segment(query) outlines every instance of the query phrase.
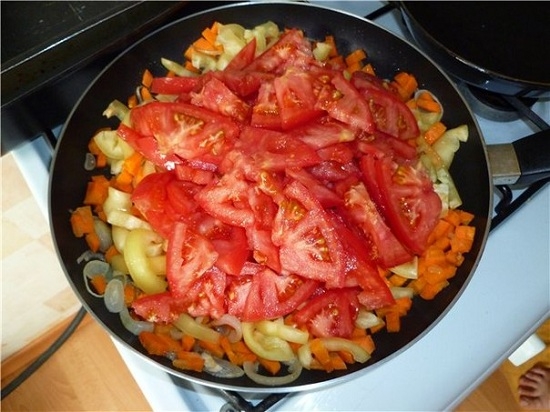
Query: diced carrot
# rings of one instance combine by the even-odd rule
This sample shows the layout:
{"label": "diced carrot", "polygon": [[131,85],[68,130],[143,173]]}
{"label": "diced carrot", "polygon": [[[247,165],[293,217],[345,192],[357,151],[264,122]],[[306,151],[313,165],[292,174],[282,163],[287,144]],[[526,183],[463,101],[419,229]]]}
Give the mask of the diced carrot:
{"label": "diced carrot", "polygon": [[129,283],[126,283],[124,287],[124,299],[127,306],[131,305],[132,302],[137,299],[138,295],[139,295],[138,290],[133,284]]}
{"label": "diced carrot", "polygon": [[362,62],[367,56],[363,49],[356,49],[345,57],[345,62],[348,67],[358,62]]}
{"label": "diced carrot", "polygon": [[437,141],[445,132],[448,128],[441,122],[439,121],[430,126],[430,127],[424,134],[424,138],[427,143],[431,145]]}
{"label": "diced carrot", "polygon": [[149,88],[151,85],[153,80],[153,76],[151,72],[147,69],[145,69],[142,76],[142,85],[147,88]]}
{"label": "diced carrot", "polygon": [[361,70],[364,72],[374,76],[376,75],[375,72],[374,68],[371,63],[368,63],[364,65],[364,66]]}
{"label": "diced carrot", "polygon": [[411,99],[411,98],[417,89],[418,85],[416,78],[412,74],[405,72],[400,72],[395,75],[394,80],[392,84],[396,89],[403,101],[407,101]]}
{"label": "diced carrot", "polygon": [[327,372],[331,372],[333,370],[329,352],[325,346],[320,339],[312,339],[309,343],[310,349],[312,354],[315,358],[323,367]]}
{"label": "diced carrot", "polygon": [[448,222],[452,224],[454,227],[459,226],[461,222],[461,218],[460,213],[457,209],[452,209],[448,211],[448,212],[444,217],[443,219]]}
{"label": "diced carrot", "polygon": [[420,296],[424,299],[426,300],[430,300],[434,298],[438,293],[448,285],[448,281],[443,281],[437,284],[430,284],[426,283],[422,288],[420,292]]}
{"label": "diced carrot", "polygon": [[211,44],[214,45],[216,41],[217,35],[217,25],[216,25],[212,27],[214,28],[209,27],[205,28],[201,33],[204,38]]}
{"label": "diced carrot", "polygon": [[90,206],[81,206],[74,210],[71,214],[70,220],[73,233],[78,238],[82,237],[86,234],[93,233],[94,231],[94,223],[92,211]]}
{"label": "diced carrot", "polygon": [[98,252],[100,247],[100,239],[96,232],[94,230],[93,232],[85,234],[85,240],[89,248],[92,252]]}
{"label": "diced carrot", "polygon": [[350,65],[348,65],[347,70],[350,74],[351,74],[362,69],[363,65],[361,61],[353,63]]}
{"label": "diced carrot", "polygon": [[138,104],[137,96],[134,93],[132,96],[131,94],[128,98],[127,104],[130,109],[136,107]]}
{"label": "diced carrot", "polygon": [[116,245],[112,245],[105,251],[104,255],[105,259],[109,264],[114,256],[119,254],[120,253],[116,247],[114,246]]}
{"label": "diced carrot", "polygon": [[86,205],[102,205],[105,201],[108,195],[109,181],[104,175],[96,175],[92,176],[91,180],[88,184],[85,196],[83,203]]}
{"label": "diced carrot", "polygon": [[373,339],[371,335],[366,335],[362,337],[353,338],[350,340],[360,346],[370,354],[374,352],[375,348],[375,344]]}
{"label": "diced carrot", "polygon": [[161,338],[161,335],[156,334],[153,332],[146,331],[142,331],[139,335],[140,342],[149,354],[161,356],[165,356],[170,351],[170,347],[169,343],[165,340]]}
{"label": "diced carrot", "polygon": [[204,367],[204,360],[201,355],[195,352],[185,351],[181,350],[176,354],[176,358],[172,362],[173,366],[179,369],[186,370],[192,370],[197,372],[201,372]]}
{"label": "diced carrot", "polygon": [[338,353],[342,360],[346,363],[351,364],[355,362],[355,360],[353,356],[350,352],[346,351],[339,351]]}
{"label": "diced carrot", "polygon": [[443,219],[440,219],[437,224],[436,226],[428,238],[428,244],[432,244],[433,243],[438,239],[443,237],[447,237],[450,232],[451,232],[453,228],[452,224],[448,221]]}
{"label": "diced carrot", "polygon": [[195,338],[189,335],[185,334],[184,334],[181,340],[182,348],[185,351],[191,351],[195,344],[196,340]]}
{"label": "diced carrot", "polygon": [[279,361],[268,360],[261,357],[258,357],[258,361],[267,371],[273,375],[275,375],[280,371],[281,367],[281,365]]}
{"label": "diced carrot", "polygon": [[412,99],[411,99],[407,101],[406,104],[411,110],[414,110],[418,108],[418,106],[416,100]]}
{"label": "diced carrot", "polygon": [[352,333],[352,337],[362,337],[367,335],[367,333],[365,329],[357,327],[355,327],[353,332]]}
{"label": "diced carrot", "polygon": [[329,65],[335,68],[345,68],[346,66],[343,56],[339,55],[329,59],[328,64],[329,62]]}
{"label": "diced carrot", "polygon": [[424,91],[417,97],[417,103],[418,107],[430,112],[439,113],[441,112],[441,107],[439,103],[435,100],[431,93]]}
{"label": "diced carrot", "polygon": [[199,73],[200,71],[200,70],[193,66],[191,62],[192,61],[186,61],[184,64],[184,68],[192,72]]}
{"label": "diced carrot", "polygon": [[389,280],[392,285],[397,286],[403,286],[408,280],[408,279],[402,276],[395,274],[393,274],[393,275],[389,277]]}
{"label": "diced carrot", "polygon": [[145,87],[141,87],[140,90],[140,95],[143,101],[148,101],[153,99],[153,97],[149,89]]}
{"label": "diced carrot", "polygon": [[391,333],[399,332],[401,327],[400,316],[397,312],[396,312],[391,311],[386,314],[385,318],[386,324],[386,330]]}
{"label": "diced carrot", "polygon": [[98,294],[103,295],[105,292],[106,287],[107,283],[105,276],[101,275],[94,275],[90,280],[90,282]]}
{"label": "diced carrot", "polygon": [[331,368],[334,370],[346,370],[347,368],[346,362],[343,360],[339,353],[332,353],[330,354]]}
{"label": "diced carrot", "polygon": [[213,356],[220,358],[224,356],[225,351],[224,350],[218,342],[215,343],[201,340],[198,340],[198,345],[207,351]]}
{"label": "diced carrot", "polygon": [[453,265],[457,267],[461,266],[465,259],[463,253],[450,250],[448,251],[447,251],[445,255],[448,262]]}
{"label": "diced carrot", "polygon": [[475,227],[471,226],[461,225],[455,229],[454,235],[451,239],[451,250],[455,252],[460,252],[465,253],[470,251],[472,247],[475,236]]}
{"label": "diced carrot", "polygon": [[325,43],[329,44],[331,46],[329,54],[329,58],[335,57],[338,56],[338,52],[334,37],[335,36],[330,35],[326,35],[328,36],[325,36]]}

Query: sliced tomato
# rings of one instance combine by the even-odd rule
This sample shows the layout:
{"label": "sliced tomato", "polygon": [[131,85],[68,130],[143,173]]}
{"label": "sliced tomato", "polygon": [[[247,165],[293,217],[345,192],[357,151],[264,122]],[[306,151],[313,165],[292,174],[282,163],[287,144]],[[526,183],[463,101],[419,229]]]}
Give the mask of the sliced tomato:
{"label": "sliced tomato", "polygon": [[201,76],[176,76],[172,77],[154,77],[151,84],[151,92],[161,94],[178,95],[195,91],[198,91],[202,86],[204,78]]}
{"label": "sliced tomato", "polygon": [[225,70],[208,72],[206,76],[211,76],[220,80],[233,92],[240,97],[248,100],[254,98],[254,94],[258,92],[261,85],[265,82],[271,81],[273,79],[273,75],[267,73],[245,70],[235,70],[226,68]]}
{"label": "sliced tomato", "polygon": [[185,300],[194,281],[201,277],[206,272],[213,267],[219,255],[210,241],[205,237],[193,231],[188,224],[181,222],[176,222],[173,226],[173,230],[168,240],[167,254],[167,277],[169,289],[174,297]]}
{"label": "sliced tomato", "polygon": [[157,141],[160,152],[164,154],[174,153],[184,159],[189,160],[197,159],[215,164],[219,164],[223,156],[232,146],[239,133],[239,126],[227,117],[203,108],[186,103],[176,103],[153,101],[153,102],[133,108],[130,115],[133,126],[137,132],[146,137],[154,137]]}
{"label": "sliced tomato", "polygon": [[177,164],[179,164],[184,161],[173,153],[163,153],[159,148],[157,140],[152,136],[144,136],[122,123],[121,122],[117,130],[117,135],[125,141],[137,151],[154,164],[166,170],[174,170]]}
{"label": "sliced tomato", "polygon": [[258,321],[266,319],[275,319],[290,313],[306,301],[318,287],[318,282],[291,274],[287,275],[280,275],[269,269],[265,269],[254,275],[246,301],[242,317],[242,321]]}
{"label": "sliced tomato", "polygon": [[214,266],[206,272],[192,283],[186,296],[184,301],[188,302],[186,310],[190,315],[195,317],[200,316],[208,316],[214,319],[220,318],[223,314],[227,313],[225,302],[226,274]]}
{"label": "sliced tomato", "polygon": [[358,296],[359,302],[369,310],[371,310],[391,305],[395,303],[393,296],[385,280],[381,277],[375,264],[369,257],[371,254],[368,247],[365,238],[339,216],[335,213],[331,213],[330,216],[338,234],[344,246],[346,253],[346,267],[347,271],[346,282],[346,286],[357,286],[363,289]]}
{"label": "sliced tomato", "polygon": [[254,223],[254,214],[249,205],[247,199],[249,184],[237,171],[231,173],[227,173],[221,177],[219,181],[202,189],[195,197],[199,205],[209,214],[227,224],[235,226],[248,227]]}
{"label": "sliced tomato", "polygon": [[313,121],[304,126],[292,131],[292,134],[311,147],[315,149],[320,149],[340,143],[352,141],[355,139],[356,132],[347,125],[343,123],[325,117],[320,119],[317,121]]}
{"label": "sliced tomato", "polygon": [[245,230],[243,228],[226,224],[208,214],[204,213],[199,216],[195,227],[198,232],[210,240],[215,250],[218,254],[218,258],[215,265],[224,272],[233,275],[239,275],[245,263],[249,257],[248,241]]}
{"label": "sliced tomato", "polygon": [[306,325],[309,331],[316,337],[339,337],[348,338],[352,335],[354,328],[354,323],[359,305],[356,296],[358,292],[356,289],[346,288],[344,289],[335,289],[324,291],[310,300],[307,305],[297,311],[294,315],[295,322],[299,325]]}
{"label": "sliced tomato", "polygon": [[229,117],[240,122],[244,122],[249,117],[251,109],[249,105],[242,100],[234,93],[220,80],[214,77],[212,77],[205,82],[200,92],[192,93],[190,102],[194,105],[206,108],[212,111]]}
{"label": "sliced tomato", "polygon": [[417,151],[415,146],[408,143],[408,141],[403,140],[378,130],[367,139],[357,142],[357,149],[364,153],[373,155],[377,157],[388,155],[396,159],[403,161],[413,160],[417,159]]}
{"label": "sliced tomato", "polygon": [[[273,230],[275,239],[280,243],[280,258],[283,272],[297,274],[306,278],[325,282],[328,288],[341,287],[345,281],[345,253],[342,245],[327,214],[323,209],[319,202],[307,188],[297,181],[293,181],[285,188],[285,194],[290,198],[301,203],[307,209],[304,215],[296,222],[286,219],[275,219]],[[281,205],[279,216],[286,214],[285,205]]]}
{"label": "sliced tomato", "polygon": [[274,86],[281,118],[281,126],[283,130],[290,130],[307,123],[323,115],[323,111],[319,109],[315,108],[316,98],[313,88],[313,79],[308,72],[289,69],[281,76],[274,79]]}
{"label": "sliced tomato", "polygon": [[257,168],[261,170],[281,172],[289,167],[294,168],[294,167],[301,168],[310,166],[315,164],[320,160],[316,152],[312,148],[289,134],[274,131],[251,127],[244,127],[240,136],[240,143],[244,151],[253,157]]}
{"label": "sliced tomato", "polygon": [[258,95],[252,110],[251,120],[250,125],[256,127],[274,130],[282,130],[282,122],[278,103],[274,85],[272,81],[268,81],[261,84],[258,91]]}
{"label": "sliced tomato", "polygon": [[226,71],[241,70],[247,66],[251,64],[254,59],[255,55],[257,42],[254,36],[233,58],[229,63],[224,70]]}
{"label": "sliced tomato", "polygon": [[156,231],[166,239],[170,236],[174,222],[185,220],[186,216],[190,215],[199,207],[193,198],[193,196],[197,189],[195,185],[187,182],[179,181],[172,172],[160,172],[148,175],[140,181],[134,190],[131,198],[134,205],[147,220]]}
{"label": "sliced tomato", "polygon": [[375,124],[367,102],[355,87],[352,86],[350,82],[345,79],[341,73],[335,73],[332,78],[331,84],[325,84],[318,95],[317,107],[326,110],[331,117],[348,125],[355,129],[363,130],[371,134],[375,129]]}
{"label": "sliced tomato", "polygon": [[286,174],[302,184],[308,188],[319,202],[324,208],[329,208],[342,205],[344,200],[339,196],[330,188],[305,169],[290,168],[286,170]]}
{"label": "sliced tomato", "polygon": [[138,316],[147,321],[159,323],[171,323],[177,319],[183,308],[177,304],[177,301],[170,292],[157,293],[159,294],[144,295],[139,297],[132,302],[131,307]]}
{"label": "sliced tomato", "polygon": [[351,222],[359,226],[364,234],[371,243],[371,259],[387,269],[410,261],[413,256],[399,241],[392,232],[379,212],[363,184],[359,183],[348,190],[345,194],[345,202],[346,206],[343,212],[345,216],[349,216]]}
{"label": "sliced tomato", "polygon": [[315,61],[311,48],[311,44],[304,36],[302,31],[295,29],[289,29],[284,32],[276,43],[259,56],[255,58],[253,62],[245,68],[248,70],[280,74],[285,71],[287,67],[297,67],[306,68]]}
{"label": "sliced tomato", "polygon": [[227,280],[228,284],[225,295],[225,300],[228,313],[241,319],[243,314],[247,299],[250,293],[254,276],[250,274],[249,275],[233,276],[228,276]]}
{"label": "sliced tomato", "polygon": [[419,255],[423,253],[426,247],[428,237],[439,220],[442,206],[440,198],[434,190],[432,182],[424,171],[407,164],[398,164],[388,157],[377,158],[366,155],[361,160],[361,166],[366,180],[373,182],[373,169],[375,184],[378,188],[378,198],[385,217],[395,236],[412,252]]}
{"label": "sliced tomato", "polygon": [[368,103],[373,118],[377,128],[383,132],[403,140],[413,139],[419,136],[419,130],[415,116],[406,104],[401,100],[397,94],[380,85],[380,80],[373,76],[363,72],[355,72],[352,77],[353,84]]}

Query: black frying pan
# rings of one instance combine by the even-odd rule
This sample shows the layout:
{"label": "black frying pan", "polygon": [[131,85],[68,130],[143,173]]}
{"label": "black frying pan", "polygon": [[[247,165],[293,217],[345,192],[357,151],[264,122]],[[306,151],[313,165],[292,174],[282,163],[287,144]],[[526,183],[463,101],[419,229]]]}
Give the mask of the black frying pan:
{"label": "black frying pan", "polygon": [[474,1],[432,2],[414,1],[408,2],[398,2],[406,24],[413,37],[421,46],[442,68],[469,84],[490,92],[520,97],[550,97],[550,32],[548,25],[550,18],[550,8],[546,2],[534,2],[512,1],[508,2]]}
{"label": "black frying pan", "polygon": [[[325,384],[331,384],[367,373],[371,365],[378,364],[398,355],[424,336],[446,313],[458,298],[470,279],[481,256],[488,232],[492,203],[492,186],[485,145],[472,114],[463,99],[445,74],[428,58],[414,47],[382,28],[361,18],[320,7],[297,3],[275,4],[269,2],[226,6],[182,19],[148,36],[126,51],[103,71],[89,87],[76,105],[64,127],[53,162],[50,177],[50,221],[56,249],[69,281],[85,307],[110,334],[128,347],[172,374],[201,384],[240,391],[265,392],[287,392],[319,387]],[[473,249],[449,286],[432,301],[416,300],[410,313],[403,321],[402,331],[396,334],[379,333],[376,337],[377,349],[368,363],[351,365],[348,370],[330,374],[304,370],[299,379],[286,387],[274,388],[261,387],[245,377],[237,379],[219,379],[203,373],[183,372],[172,368],[168,360],[147,355],[136,337],[128,332],[121,324],[118,316],[107,311],[102,300],[91,296],[86,290],[82,276],[82,265],[77,264],[77,259],[86,249],[85,243],[74,238],[69,222],[69,211],[81,205],[90,173],[83,168],[87,142],[98,128],[109,125],[116,128],[116,123],[110,124],[101,114],[112,99],[125,99],[139,83],[145,66],[158,76],[166,71],[159,64],[161,57],[179,60],[186,46],[196,39],[200,32],[215,21],[226,23],[239,23],[246,27],[252,27],[270,20],[282,26],[302,28],[308,37],[321,39],[329,33],[336,37],[339,49],[344,52],[360,47],[366,50],[372,63],[381,77],[391,77],[400,69],[416,74],[421,88],[431,89],[445,106],[444,122],[449,126],[467,124],[470,132],[469,139],[457,154],[451,170],[463,200],[463,208],[475,214],[474,224],[478,230]]]}

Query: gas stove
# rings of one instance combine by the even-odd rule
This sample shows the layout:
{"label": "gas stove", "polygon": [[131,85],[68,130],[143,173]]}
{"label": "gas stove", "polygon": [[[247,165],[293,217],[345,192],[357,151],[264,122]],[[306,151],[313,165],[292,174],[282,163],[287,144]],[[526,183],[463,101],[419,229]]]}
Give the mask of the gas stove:
{"label": "gas stove", "polygon": [[[118,341],[113,340],[122,357],[153,410],[191,410],[195,411],[268,410],[452,410],[526,340],[550,314],[550,190],[547,184],[491,232],[475,274],[458,300],[428,333],[391,359],[380,362],[349,381],[321,389],[266,398],[266,394],[237,394],[224,392],[176,378],[131,351]],[[47,139],[36,139],[14,149],[13,154],[44,214],[48,216],[47,204],[48,170],[51,152]],[[345,11],[358,16],[370,16],[374,22],[400,37],[409,39],[398,10],[381,9],[388,4],[382,2],[310,1],[316,4]],[[476,120],[487,144],[507,143],[536,132],[538,126],[524,117],[498,119],[476,112]],[[550,123],[550,100],[538,99],[530,108],[545,123]],[[529,188],[510,188],[510,196],[517,198],[528,193]],[[496,207],[501,199],[500,191],[495,191],[494,202]],[[56,136],[61,128],[55,128],[52,133]]]}

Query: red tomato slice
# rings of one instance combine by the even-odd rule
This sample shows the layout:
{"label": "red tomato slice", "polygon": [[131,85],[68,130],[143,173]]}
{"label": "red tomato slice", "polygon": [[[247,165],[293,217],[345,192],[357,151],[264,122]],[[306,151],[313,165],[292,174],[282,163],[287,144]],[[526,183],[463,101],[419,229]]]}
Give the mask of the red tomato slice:
{"label": "red tomato slice", "polygon": [[131,128],[122,123],[121,122],[117,130],[117,135],[125,141],[138,152],[156,165],[166,170],[172,170],[179,164],[184,161],[173,153],[162,153],[159,148],[156,139],[152,136],[145,137],[140,134]]}
{"label": "red tomato slice", "polygon": [[140,181],[132,194],[131,198],[134,205],[152,226],[154,230],[167,239],[172,232],[174,222],[183,220],[197,209],[198,206],[192,197],[197,190],[197,187],[190,183],[177,180],[173,172],[161,172],[148,175]]}
{"label": "red tomato slice", "polygon": [[227,224],[235,226],[248,227],[254,223],[254,214],[250,208],[247,199],[249,184],[240,174],[236,172],[224,174],[217,183],[207,186],[200,191],[195,197],[199,205],[209,214]]}
{"label": "red tomato slice", "polygon": [[352,83],[356,87],[367,102],[377,127],[380,131],[404,140],[416,138],[419,134],[419,130],[415,116],[406,104],[400,99],[398,95],[392,92],[380,85],[380,79],[363,72],[355,72],[352,77]]}
{"label": "red tomato slice", "polygon": [[254,36],[237,54],[229,63],[226,67],[224,71],[241,70],[253,62],[255,55],[257,42]]}
{"label": "red tomato slice", "polygon": [[381,277],[375,264],[368,258],[371,252],[367,246],[365,238],[344,222],[342,218],[335,213],[331,213],[330,216],[333,223],[344,246],[346,253],[346,267],[347,271],[346,282],[346,286],[359,286],[364,290],[358,294],[359,302],[369,310],[375,309],[394,304],[395,300],[385,280]]}
{"label": "red tomato slice", "polygon": [[305,302],[313,293],[317,289],[318,285],[316,281],[305,279],[295,275],[280,275],[267,268],[254,275],[246,301],[242,317],[242,321],[258,321],[266,319],[274,319],[288,314]]}
{"label": "red tomato slice", "polygon": [[314,119],[319,118],[323,113],[323,111],[315,108],[316,98],[313,91],[312,78],[307,72],[294,70],[290,69],[274,80],[274,86],[281,117],[281,126],[283,130],[290,130],[307,123]]}
{"label": "red tomato slice", "polygon": [[341,73],[335,73],[332,78],[331,84],[326,84],[322,88],[319,94],[316,106],[327,111],[331,117],[344,123],[355,129],[363,130],[369,133],[375,132],[375,124],[367,102],[355,87],[352,86],[350,82],[345,79]]}
{"label": "red tomato slice", "polygon": [[360,228],[367,238],[372,244],[372,258],[385,268],[390,268],[410,261],[413,256],[398,240],[387,225],[377,209],[375,204],[371,199],[364,185],[359,183],[348,190],[345,194],[346,207],[343,213],[349,215],[350,220]]}
{"label": "red tomato slice", "polygon": [[252,287],[253,275],[243,275],[239,276],[228,276],[228,286],[225,295],[225,299],[228,313],[242,319],[243,314],[247,299],[250,293]]}
{"label": "red tomato slice", "polygon": [[328,208],[343,205],[343,199],[333,191],[305,169],[292,168],[288,168],[285,173],[308,188],[323,207]]}
{"label": "red tomato slice", "polygon": [[203,83],[204,78],[201,76],[176,76],[172,77],[154,77],[151,84],[151,93],[177,95],[188,93],[199,90]]}
{"label": "red tomato slice", "polygon": [[356,132],[347,125],[343,123],[331,120],[328,118],[323,118],[318,121],[311,122],[304,126],[292,131],[292,134],[311,147],[315,149],[320,149],[340,143],[347,142],[354,140],[356,136]]}
{"label": "red tomato slice", "polygon": [[298,325],[306,325],[311,333],[317,337],[339,337],[348,338],[352,335],[354,328],[354,323],[357,313],[358,304],[357,297],[357,290],[347,288],[345,289],[334,289],[325,291],[311,299],[307,305],[297,311],[294,315],[294,319]]}
{"label": "red tomato slice", "polygon": [[211,242],[203,236],[192,231],[188,224],[181,222],[176,222],[173,226],[173,230],[168,240],[167,255],[167,278],[169,289],[174,297],[185,300],[194,281],[204,275],[205,272],[212,268],[219,256]]}
{"label": "red tomato slice", "polygon": [[212,77],[205,82],[200,92],[191,94],[191,104],[198,106],[203,107],[212,111],[229,117],[240,122],[244,122],[249,117],[251,109],[249,105],[242,100],[235,94],[220,80],[214,77]]}
{"label": "red tomato slice", "polygon": [[282,130],[282,122],[278,103],[273,82],[263,82],[259,88],[258,92],[258,96],[252,110],[251,120],[250,124],[255,127],[271,129],[272,130]]}
{"label": "red tomato slice", "polygon": [[195,317],[200,316],[209,316],[212,318],[217,319],[227,312],[225,304],[226,274],[215,267],[213,267],[206,272],[192,283],[184,300],[185,302],[189,302],[186,310],[190,315]]}
{"label": "red tomato slice", "polygon": [[269,73],[275,73],[280,74],[284,72],[287,67],[300,67],[305,69],[311,64],[315,62],[311,48],[311,44],[304,36],[302,31],[295,29],[289,29],[284,32],[276,43],[255,59],[251,64],[246,67],[247,70],[259,71]]}
{"label": "red tomato slice", "polygon": [[412,252],[419,255],[423,253],[426,247],[427,239],[439,220],[442,207],[441,200],[433,188],[432,183],[426,173],[410,165],[399,165],[387,157],[377,159],[367,155],[361,159],[361,166],[364,174],[369,173],[367,180],[372,180],[372,172],[374,168],[376,184],[379,189],[380,206],[388,223],[396,237]]}
{"label": "red tomato slice", "polygon": [[[280,251],[280,258],[283,272],[297,274],[306,278],[325,282],[327,288],[334,288],[343,286],[345,279],[345,253],[342,245],[327,214],[322,208],[319,202],[306,187],[295,181],[286,187],[285,193],[288,197],[302,203],[307,210],[299,220],[293,222],[283,218],[275,218],[273,230],[274,241],[281,242]],[[287,213],[285,205],[280,205],[279,217]]]}
{"label": "red tomato slice", "polygon": [[188,103],[172,103],[155,101],[144,105],[133,108],[130,115],[135,131],[146,137],[154,137],[157,141],[160,152],[166,154],[173,153],[187,160],[197,159],[216,164],[220,162],[222,157],[232,146],[239,133],[239,127],[227,117]]}
{"label": "red tomato slice", "polygon": [[240,136],[240,142],[242,149],[254,159],[256,166],[259,170],[281,172],[288,168],[301,168],[310,166],[316,164],[320,160],[316,152],[306,144],[288,134],[274,131],[251,127],[244,127]]}
{"label": "red tomato slice", "polygon": [[176,301],[170,292],[163,292],[163,293],[141,296],[132,302],[131,307],[135,313],[143,319],[151,322],[166,323],[171,323],[176,320],[182,311],[182,307],[178,305]]}

